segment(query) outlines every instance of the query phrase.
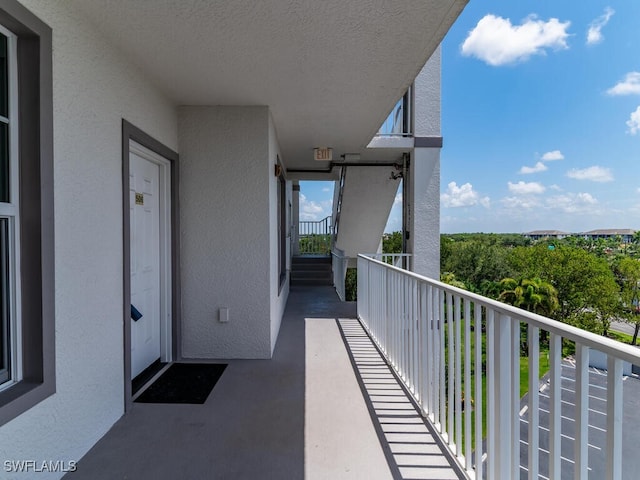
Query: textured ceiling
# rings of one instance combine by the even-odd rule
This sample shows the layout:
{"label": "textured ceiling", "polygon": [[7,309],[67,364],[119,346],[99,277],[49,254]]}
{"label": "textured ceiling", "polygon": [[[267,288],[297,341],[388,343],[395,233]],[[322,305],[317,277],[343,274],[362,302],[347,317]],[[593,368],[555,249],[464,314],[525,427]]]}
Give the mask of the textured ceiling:
{"label": "textured ceiling", "polygon": [[323,165],[312,161],[313,146],[334,147],[334,159],[343,153],[362,152],[392,107],[408,87],[466,3],[462,0],[375,1],[371,0],[246,0],[220,1],[186,0],[72,0],[85,16],[142,69],[176,105],[268,105],[272,111],[284,160],[288,168],[311,168]]}

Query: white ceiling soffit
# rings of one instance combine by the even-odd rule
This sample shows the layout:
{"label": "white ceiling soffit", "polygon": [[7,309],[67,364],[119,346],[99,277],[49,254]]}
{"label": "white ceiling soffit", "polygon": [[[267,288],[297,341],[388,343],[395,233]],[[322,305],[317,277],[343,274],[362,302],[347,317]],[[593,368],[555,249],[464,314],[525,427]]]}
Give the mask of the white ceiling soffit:
{"label": "white ceiling soffit", "polygon": [[342,153],[362,152],[395,103],[406,90],[466,4],[468,0],[262,0],[205,1],[197,0],[72,0],[79,10],[153,80],[176,105],[269,105],[273,115],[284,161],[288,168],[319,168],[325,164],[312,161],[313,146],[333,147],[335,161]]}

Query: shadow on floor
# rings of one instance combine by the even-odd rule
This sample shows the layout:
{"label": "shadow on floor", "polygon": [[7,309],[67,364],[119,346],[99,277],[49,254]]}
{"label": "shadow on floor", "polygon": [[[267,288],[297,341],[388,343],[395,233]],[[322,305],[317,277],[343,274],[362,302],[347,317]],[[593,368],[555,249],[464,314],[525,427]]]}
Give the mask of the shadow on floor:
{"label": "shadow on floor", "polygon": [[425,421],[391,369],[364,330],[357,319],[339,319],[338,323],[372,420],[392,474],[395,480],[423,479],[428,480],[454,480],[466,478],[444,447],[436,438],[431,428]]}
{"label": "shadow on floor", "polygon": [[74,480],[153,479],[304,479],[305,336],[305,317],[355,317],[355,303],[341,303],[332,287],[296,287],[291,290],[274,355],[271,360],[232,360],[204,405],[135,404],[79,462],[77,471],[67,474],[66,478]]}
{"label": "shadow on floor", "polygon": [[[80,461],[76,470],[65,477],[72,480],[157,479],[269,480],[315,478],[394,478],[457,478],[420,416],[357,321],[355,302],[340,302],[332,287],[292,287],[273,358],[269,360],[232,360],[204,405],[136,403]],[[305,439],[310,450],[305,472]],[[306,355],[313,355],[307,366]]]}

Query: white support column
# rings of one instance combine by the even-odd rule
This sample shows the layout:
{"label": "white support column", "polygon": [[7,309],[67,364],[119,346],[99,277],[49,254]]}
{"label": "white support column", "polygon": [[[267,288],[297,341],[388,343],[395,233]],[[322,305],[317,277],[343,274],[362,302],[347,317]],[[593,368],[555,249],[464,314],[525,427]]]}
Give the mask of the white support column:
{"label": "white support column", "polygon": [[440,151],[442,144],[440,125],[440,47],[438,47],[415,80],[413,92],[413,129],[415,145],[409,168],[408,197],[405,201],[408,209],[408,222],[409,238],[407,244],[408,252],[413,254],[412,271],[439,280],[440,250]]}
{"label": "white support column", "polygon": [[300,186],[298,181],[292,181],[292,217],[291,221],[292,229],[291,235],[292,247],[292,251],[294,256],[299,255],[298,227],[299,221],[299,202]]}

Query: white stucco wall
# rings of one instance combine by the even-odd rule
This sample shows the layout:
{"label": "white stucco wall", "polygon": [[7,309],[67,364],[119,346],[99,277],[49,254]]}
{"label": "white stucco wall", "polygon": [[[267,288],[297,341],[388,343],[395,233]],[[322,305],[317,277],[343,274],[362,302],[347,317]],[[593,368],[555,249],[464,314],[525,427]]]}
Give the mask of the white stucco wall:
{"label": "white stucco wall", "polygon": [[[57,393],[0,428],[0,460],[78,460],[112,425],[123,413],[124,398],[123,359],[122,288],[123,275],[122,228],[121,122],[123,117],[171,148],[177,149],[177,128],[175,110],[142,75],[89,24],[64,2],[41,0],[23,0],[24,4],[53,29],[54,161],[55,191],[55,275],[56,388]],[[38,478],[57,478],[59,474],[37,474]],[[11,478],[28,478],[32,473]]]}
{"label": "white stucco wall", "polygon": [[[269,111],[267,107],[180,107],[178,117],[181,172],[180,189],[181,231],[182,331],[182,355],[187,358],[271,358],[271,313],[270,286],[272,282],[271,243],[274,232],[270,225],[276,199],[270,192],[275,186],[274,159],[270,158]],[[229,307],[229,323],[221,323],[217,320],[220,307]]]}
{"label": "white stucco wall", "polygon": [[414,82],[414,105],[413,109],[414,121],[414,136],[418,137],[435,136],[441,136],[441,47],[439,46],[434,52],[423,68]]}
{"label": "white stucco wall", "polygon": [[[440,263],[440,147],[414,148],[411,166],[409,188],[409,224],[410,238],[407,246],[409,252],[413,254],[412,271],[439,280]],[[414,137],[439,137],[441,133],[441,50],[439,46],[426,64],[414,82]]]}
{"label": "white stucco wall", "polygon": [[408,243],[408,251],[413,254],[412,263],[412,271],[431,278],[439,279],[440,269],[440,148],[416,148],[413,156],[410,191],[411,196],[409,228],[411,234]]}

